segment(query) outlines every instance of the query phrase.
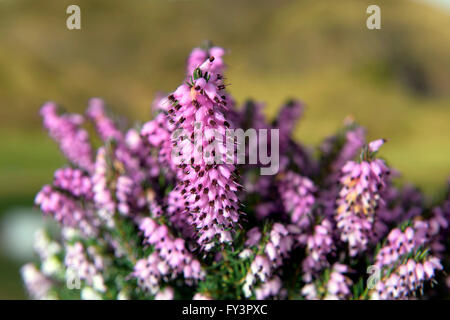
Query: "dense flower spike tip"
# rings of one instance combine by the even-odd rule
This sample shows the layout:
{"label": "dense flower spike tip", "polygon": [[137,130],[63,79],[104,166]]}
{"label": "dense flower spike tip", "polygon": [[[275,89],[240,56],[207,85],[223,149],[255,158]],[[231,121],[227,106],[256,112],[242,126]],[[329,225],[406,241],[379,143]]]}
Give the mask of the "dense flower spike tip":
{"label": "dense flower spike tip", "polygon": [[[173,144],[179,148],[181,153],[184,157],[179,165],[182,172],[178,186],[185,201],[185,214],[192,216],[192,223],[198,234],[198,242],[207,251],[213,247],[216,240],[221,243],[232,241],[232,234],[236,229],[240,213],[238,199],[236,193],[239,187],[235,177],[235,165],[226,163],[227,158],[225,145],[226,141],[217,141],[215,132],[223,136],[229,126],[223,112],[226,105],[222,75],[215,73],[216,58],[212,56],[193,71],[190,83],[181,85],[169,98],[173,106],[169,111],[170,122],[176,124],[178,128],[183,130],[183,134],[173,139]],[[201,132],[201,137],[196,136]],[[219,159],[218,163],[213,159]]]}
{"label": "dense flower spike tip", "polygon": [[[375,212],[379,205],[383,200],[380,195],[381,191],[386,185],[386,177],[390,171],[383,161],[379,159],[374,159],[366,158],[360,162],[350,161],[346,163],[342,169],[343,176],[340,180],[342,187],[337,202],[337,206],[335,217],[339,231],[341,240],[348,243],[350,256],[353,256],[365,250],[374,237],[373,228],[375,221]],[[378,140],[369,144],[373,146],[374,142],[377,149],[379,146]]]}
{"label": "dense flower spike tip", "polygon": [[204,62],[206,60],[214,56],[215,63],[211,67],[211,72],[223,75],[224,70],[225,68],[225,64],[223,60],[223,57],[225,53],[225,49],[218,47],[205,48],[207,49],[199,48],[195,48],[191,53],[188,59],[187,66],[187,75],[190,76],[194,73],[195,69],[201,66]]}

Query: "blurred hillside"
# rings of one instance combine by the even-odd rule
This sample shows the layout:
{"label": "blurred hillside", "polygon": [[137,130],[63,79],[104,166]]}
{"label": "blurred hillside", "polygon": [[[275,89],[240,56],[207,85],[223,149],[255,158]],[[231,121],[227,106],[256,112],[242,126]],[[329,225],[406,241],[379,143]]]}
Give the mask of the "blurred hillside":
{"label": "blurred hillside", "polygon": [[[54,100],[70,111],[83,112],[89,98],[95,96],[103,97],[115,112],[129,117],[133,121],[146,121],[149,117],[149,105],[158,91],[170,91],[178,86],[184,74],[184,62],[191,49],[208,39],[230,51],[227,57],[229,89],[239,103],[250,97],[267,102],[267,115],[273,116],[282,102],[289,97],[301,98],[308,106],[305,115],[296,132],[296,138],[312,145],[336,131],[346,116],[351,115],[361,124],[368,128],[369,138],[387,137],[390,141],[381,153],[411,181],[433,194],[443,187],[450,170],[450,12],[413,0],[269,1],[170,0],[88,1],[60,1],[1,0],[0,8],[0,211],[16,205],[31,206],[34,195],[44,183],[50,181],[53,170],[64,163],[56,147],[46,136],[42,129],[38,111],[44,101]],[[71,3],[81,6],[82,31],[66,30],[66,9]],[[367,6],[376,2],[381,7],[382,29],[371,31],[366,28]],[[10,288],[17,288],[16,278],[11,278]]]}

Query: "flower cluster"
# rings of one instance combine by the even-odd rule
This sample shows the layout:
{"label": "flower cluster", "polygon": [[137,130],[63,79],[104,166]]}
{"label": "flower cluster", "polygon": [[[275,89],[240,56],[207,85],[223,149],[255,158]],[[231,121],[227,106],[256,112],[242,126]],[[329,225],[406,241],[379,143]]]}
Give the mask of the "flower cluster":
{"label": "flower cluster", "polygon": [[160,225],[151,218],[145,217],[140,223],[140,229],[144,234],[145,239],[144,243],[152,245],[155,250],[151,255],[144,259],[138,260],[135,266],[134,274],[142,283],[142,285],[153,293],[161,293],[159,283],[161,278],[175,278],[180,274],[184,274],[184,278],[191,284],[191,280],[196,281],[204,278],[204,271],[199,261],[193,257],[191,253],[186,248],[184,239],[178,238],[174,238],[170,233],[168,227],[164,225]]}
{"label": "flower cluster", "polygon": [[[450,191],[441,202],[431,202],[413,185],[399,186],[395,180],[399,175],[378,155],[378,150],[387,140],[381,139],[366,143],[364,129],[348,118],[336,134],[325,139],[317,149],[303,145],[293,138],[294,130],[305,108],[303,102],[291,100],[284,104],[273,121],[266,120],[263,103],[250,100],[239,106],[229,93],[225,74],[224,49],[217,47],[194,48],[188,60],[182,84],[172,92],[158,94],[152,105],[153,113],[147,121],[128,128],[123,118],[113,117],[101,98],[90,99],[85,115],[63,113],[53,102],[46,103],[41,110],[44,126],[68,160],[68,164],[56,170],[52,181],[41,189],[34,200],[46,218],[51,218],[59,224],[59,229],[36,232],[35,248],[40,263],[24,265],[21,272],[28,293],[32,299],[329,299],[399,299],[436,297],[448,290],[442,277],[445,266],[449,264],[447,252],[450,221]],[[277,171],[269,176],[260,174],[266,164],[260,148],[277,154]],[[250,133],[242,140],[227,133],[236,129],[245,132],[274,132],[278,134],[252,137]],[[99,138],[88,136],[92,130]],[[95,129],[87,130],[86,121]],[[243,155],[246,163],[237,161]],[[98,149],[90,141],[99,142]]]}
{"label": "flower cluster", "polygon": [[379,277],[371,293],[371,299],[405,299],[414,295],[420,290],[423,290],[424,284],[429,281],[434,279],[436,273],[444,268],[437,257],[430,255],[423,249],[430,240],[429,233],[429,227],[427,223],[422,221],[417,221],[414,225],[406,228],[403,232],[397,228],[392,230],[387,237],[387,243],[379,251],[376,257],[375,265],[380,271]]}
{"label": "flower cluster", "polygon": [[[275,223],[272,227],[268,235],[268,239],[263,239],[263,235],[257,227],[250,230],[247,235],[246,245],[256,251],[256,255],[251,263],[250,268],[245,278],[243,288],[244,295],[248,298],[252,295],[252,292],[258,280],[264,284],[256,288],[255,292],[258,299],[262,299],[271,296],[275,296],[280,293],[281,286],[277,276],[272,277],[277,269],[282,266],[284,259],[288,258],[289,254],[292,249],[294,241],[292,235],[286,227],[280,223]],[[244,255],[252,255],[251,251],[244,251]]]}

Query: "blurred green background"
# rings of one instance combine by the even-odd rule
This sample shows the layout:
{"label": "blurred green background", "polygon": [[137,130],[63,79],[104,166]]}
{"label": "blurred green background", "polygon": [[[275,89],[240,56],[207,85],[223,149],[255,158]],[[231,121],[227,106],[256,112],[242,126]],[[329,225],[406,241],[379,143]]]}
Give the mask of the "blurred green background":
{"label": "blurred green background", "polygon": [[[403,180],[415,183],[431,196],[443,188],[450,171],[450,1],[377,0],[303,1],[278,0],[274,1],[163,0],[93,1],[75,0],[65,1],[0,0],[0,271],[0,298],[24,298],[18,272],[19,266],[29,259],[33,229],[42,222],[39,214],[31,209],[34,197],[41,185],[50,181],[54,170],[65,163],[56,147],[42,129],[38,111],[44,101],[54,100],[70,111],[83,112],[89,97],[102,96],[116,113],[127,116],[132,121],[144,121],[150,118],[150,103],[158,91],[170,91],[177,87],[184,76],[185,60],[191,49],[207,39],[229,50],[227,57],[229,89],[239,103],[250,97],[267,102],[267,115],[272,118],[287,97],[298,97],[307,104],[305,115],[298,127],[295,137],[312,146],[341,126],[343,119],[350,115],[367,128],[369,138],[388,137],[390,142],[382,149],[382,156],[403,173]],[[381,7],[382,30],[366,29],[366,9],[372,3]],[[66,7],[74,3],[81,7],[81,30],[66,29]]]}

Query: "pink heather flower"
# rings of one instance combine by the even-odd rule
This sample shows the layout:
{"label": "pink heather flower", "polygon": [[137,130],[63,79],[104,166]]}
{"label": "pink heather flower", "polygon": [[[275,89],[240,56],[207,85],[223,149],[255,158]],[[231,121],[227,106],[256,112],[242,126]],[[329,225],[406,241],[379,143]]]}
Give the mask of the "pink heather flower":
{"label": "pink heather flower", "polygon": [[262,235],[258,227],[254,227],[247,232],[247,239],[245,243],[246,246],[257,246],[260,242]]}
{"label": "pink heather flower", "polygon": [[373,141],[369,143],[368,147],[370,152],[377,152],[379,149],[386,141],[385,139],[379,139],[374,141]]}
{"label": "pink heather flower", "polygon": [[[69,166],[56,170],[51,184],[44,186],[34,200],[42,212],[61,224],[63,247],[41,234],[37,239],[35,249],[42,260],[41,271],[32,265],[25,265],[20,271],[32,299],[52,298],[58,291],[51,288],[60,282],[61,266],[67,278],[82,279],[82,297],[102,297],[107,285],[115,285],[120,297],[127,297],[131,290],[129,276],[137,280],[138,286],[158,300],[173,299],[190,291],[177,291],[184,283],[196,292],[193,299],[221,298],[221,290],[204,291],[216,287],[214,275],[235,259],[239,259],[238,268],[246,267],[244,279],[237,279],[236,285],[245,298],[268,299],[292,298],[284,284],[293,285],[304,284],[300,294],[309,299],[350,299],[352,295],[349,263],[359,271],[352,279],[364,278],[364,261],[372,260],[381,277],[360,298],[383,299],[411,299],[429,282],[433,283],[443,268],[450,223],[450,193],[443,202],[429,211],[419,190],[409,186],[398,188],[393,184],[389,169],[383,161],[375,157],[379,149],[386,141],[380,138],[365,145],[365,130],[349,122],[341,132],[325,141],[318,162],[311,156],[311,152],[293,139],[292,135],[304,108],[300,102],[292,101],[283,106],[274,122],[266,121],[261,103],[249,101],[239,110],[235,109],[235,102],[225,90],[223,48],[193,49],[187,63],[187,74],[182,85],[171,94],[157,97],[153,103],[154,118],[143,125],[125,130],[109,116],[102,100],[91,98],[86,113],[104,144],[94,155],[81,114],[59,114],[55,103],[46,103],[40,111],[45,127],[70,162]],[[280,175],[258,177],[255,173],[263,163],[241,166],[242,178],[238,177],[236,167],[227,163],[229,142],[223,139],[228,128],[279,129]],[[251,217],[242,248],[232,240],[240,227],[241,201]],[[135,262],[131,273],[109,265],[114,257]],[[127,239],[143,236],[142,251],[122,244]],[[247,158],[262,146],[260,139],[245,149]],[[111,280],[117,271],[120,279],[116,284],[104,281],[103,273]],[[362,149],[361,157],[355,162],[356,153]],[[377,242],[382,247],[373,254]],[[58,261],[64,253],[64,266]],[[255,219],[264,229],[253,225]],[[122,275],[127,284],[122,288]],[[213,264],[205,269],[203,263]],[[204,255],[201,261],[195,254]],[[195,286],[207,280],[206,285]],[[97,238],[97,245],[90,244]]]}
{"label": "pink heather flower", "polygon": [[267,121],[263,112],[264,104],[260,102],[249,100],[242,106],[239,116],[239,123],[235,123],[238,127],[242,127],[245,130],[251,128],[255,129],[255,130],[259,131],[259,129],[271,129],[272,127]]}
{"label": "pink heather flower", "polygon": [[92,212],[90,212],[88,208],[84,209],[76,200],[54,189],[49,185],[45,185],[36,196],[35,200],[35,204],[39,206],[42,212],[47,215],[51,215],[55,220],[66,226],[79,228],[87,235],[92,236],[96,234],[96,229],[93,224]]}
{"label": "pink heather flower", "polygon": [[283,149],[283,145],[285,147],[291,138],[297,122],[302,115],[304,110],[303,104],[297,101],[290,101],[283,105],[280,110],[277,118],[275,121],[274,125],[280,129],[280,149]]}
{"label": "pink heather flower", "polygon": [[285,226],[280,223],[274,223],[274,224],[270,233],[269,240],[266,245],[265,252],[275,267],[281,267],[283,259],[288,257],[293,245],[293,239],[288,230]]}
{"label": "pink heather flower", "polygon": [[266,299],[270,297],[279,297],[280,295],[284,296],[282,288],[282,284],[281,280],[278,276],[274,276],[273,278],[268,280],[268,281],[263,282],[259,287],[255,288],[255,295],[257,300],[262,300]]}
{"label": "pink heather flower", "polygon": [[128,201],[133,196],[132,191],[133,193],[133,181],[127,176],[123,175],[118,177],[116,185],[116,198],[118,202],[117,209],[118,207],[118,211],[124,215],[128,215],[130,212],[130,207]]}
{"label": "pink heather flower", "polygon": [[126,172],[127,175],[135,181],[140,181],[145,179],[147,175],[151,172],[147,166],[155,163],[149,155],[149,149],[145,148],[142,150],[135,150],[134,144],[141,145],[143,142],[140,137],[135,135],[132,130],[127,133],[134,134],[134,139],[139,141],[132,142],[129,135],[127,140],[121,131],[117,129],[113,121],[106,114],[103,102],[100,100],[95,98],[90,100],[90,105],[87,111],[88,116],[94,123],[99,134],[103,141],[108,142],[113,141],[115,142],[108,146],[111,150],[110,159],[114,166],[122,171],[121,173]]}
{"label": "pink heather flower", "polygon": [[338,181],[341,168],[349,161],[354,159],[359,151],[363,146],[365,142],[365,130],[361,127],[351,124],[345,128],[345,132],[334,136],[329,137],[324,141],[320,147],[321,152],[323,153],[323,157],[321,165],[323,167],[328,167],[329,175],[324,179],[331,184]]}
{"label": "pink heather flower", "polygon": [[[155,262],[164,266],[163,271],[159,276],[166,275],[166,271],[174,277],[179,274],[183,274],[186,280],[195,281],[203,279],[205,274],[198,260],[195,259],[186,247],[185,241],[180,238],[176,238],[172,236],[166,225],[160,225],[151,218],[143,218],[140,223],[140,230],[144,233],[145,239],[145,243],[152,245],[157,250],[153,253],[158,256],[150,259],[150,257],[146,259],[149,264],[151,259],[156,259]],[[135,274],[139,279],[140,275],[142,280],[144,278],[140,270],[135,268]],[[153,266],[149,266],[149,268],[153,268]]]}
{"label": "pink heather flower", "polygon": [[146,161],[142,161],[130,152],[126,145],[120,145],[116,147],[112,146],[107,150],[105,146],[98,149],[94,172],[92,179],[94,198],[94,203],[101,218],[106,221],[111,226],[114,224],[112,218],[116,210],[125,215],[135,215],[147,207],[152,199],[147,199],[147,195],[142,185],[147,179],[151,179],[152,175],[151,170],[147,170],[140,168]]}
{"label": "pink heather flower", "polygon": [[303,296],[308,300],[317,300],[318,298],[318,293],[315,284],[311,283],[309,283],[304,286],[301,291],[302,296]]}
{"label": "pink heather flower", "polygon": [[309,227],[312,221],[312,212],[315,201],[314,192],[317,190],[313,182],[309,179],[293,172],[288,172],[281,176],[278,184],[278,188],[285,211],[289,213],[292,222],[302,228],[306,228]]}
{"label": "pink heather flower", "polygon": [[155,296],[155,300],[173,300],[174,298],[174,291],[172,287],[165,287],[165,288],[159,291]]}
{"label": "pink heather flower", "polygon": [[92,178],[94,197],[94,202],[96,206],[100,211],[100,215],[105,219],[110,222],[116,208],[116,205],[109,187],[108,176],[108,170],[109,172],[108,164],[106,158],[106,151],[105,147],[101,147],[98,149],[97,156],[95,166],[94,174]]}
{"label": "pink heather flower", "polygon": [[304,174],[309,175],[314,173],[317,171],[316,164],[312,159],[309,151],[303,146],[293,140],[292,136],[297,122],[303,113],[304,107],[302,103],[297,101],[290,101],[284,105],[283,105],[276,120],[274,122],[274,128],[279,128],[279,140],[280,162],[280,168],[282,171],[294,166]]}
{"label": "pink heather flower", "polygon": [[193,49],[193,50],[188,58],[187,65],[187,74],[189,78],[192,75],[195,69],[199,67],[203,64],[205,60],[209,59],[210,57],[214,57],[215,61],[214,65],[211,66],[211,72],[223,75],[224,70],[225,68],[225,64],[223,60],[223,57],[225,53],[225,49],[218,47],[213,47],[208,49],[197,48]]}
{"label": "pink heather flower", "polygon": [[[263,254],[258,254],[251,263],[250,268],[246,275],[243,287],[243,293],[248,299],[254,291],[255,285],[258,281],[264,282],[273,276],[275,271],[282,266],[284,259],[288,258],[293,246],[293,238],[288,229],[280,223],[274,223],[270,232],[268,240],[264,245],[263,250]],[[259,245],[257,243],[261,236],[259,230],[253,229],[247,234],[248,238],[246,242],[246,246],[254,247]]]}
{"label": "pink heather flower", "polygon": [[129,129],[126,134],[125,139],[125,143],[131,157],[134,158],[133,165],[138,165],[134,169],[134,175],[140,179],[153,178],[157,177],[161,171],[161,164],[157,162],[157,157],[153,155],[152,151],[152,147],[147,144],[144,137],[142,137],[136,129]]}
{"label": "pink heather flower", "polygon": [[150,293],[155,294],[159,291],[160,287],[160,279],[166,276],[166,270],[168,270],[168,266],[166,262],[159,258],[158,253],[154,252],[147,257],[148,258],[138,260],[135,265],[133,275],[138,281],[139,286],[146,290],[150,291]]}
{"label": "pink heather flower", "polygon": [[333,227],[330,221],[324,218],[321,223],[315,226],[313,233],[307,236],[306,244],[307,252],[307,257],[303,261],[302,265],[304,274],[302,279],[306,282],[310,282],[314,276],[318,274],[318,272],[329,266],[327,256],[332,253],[335,249],[334,241],[332,236],[333,232]]}
{"label": "pink heather flower", "polygon": [[172,160],[172,146],[171,137],[172,131],[169,127],[168,121],[166,117],[163,113],[159,113],[153,120],[149,121],[142,126],[141,134],[152,148],[158,150],[158,162],[161,167],[170,169],[171,172],[177,172],[176,164]]}
{"label": "pink heather flower", "polygon": [[32,299],[41,300],[51,298],[51,295],[48,294],[53,285],[52,280],[48,278],[37,269],[36,266],[31,263],[28,263],[21,268],[20,272],[23,280],[25,284],[26,289],[28,293]]}
{"label": "pink heather flower", "polygon": [[[94,250],[90,250],[86,251],[81,242],[76,242],[75,244],[66,246],[66,253],[64,263],[68,270],[67,272],[72,276],[85,281],[89,286],[93,286],[96,291],[105,292],[106,288],[104,283],[102,274],[104,266],[102,259]],[[92,252],[90,257],[87,252]],[[90,259],[94,259],[93,263]]]}
{"label": "pink heather flower", "polygon": [[[174,107],[168,111],[171,123],[176,124],[178,128],[183,129],[186,134],[174,137],[173,144],[181,149],[183,155],[193,155],[179,165],[182,172],[178,186],[185,201],[185,214],[192,216],[192,223],[196,230],[198,243],[206,250],[213,248],[215,239],[222,243],[232,241],[232,232],[236,230],[239,214],[237,192],[239,186],[233,177],[235,168],[233,164],[226,164],[226,150],[224,142],[216,140],[213,131],[218,132],[223,136],[229,124],[224,117],[223,111],[226,107],[223,82],[222,77],[215,73],[215,60],[212,56],[193,72],[192,84],[182,84],[169,98]],[[195,130],[199,130],[204,134],[200,139],[195,136]],[[220,164],[212,163],[213,158],[222,160]],[[199,146],[206,150],[205,155],[198,151]],[[193,138],[201,141],[195,141],[194,145],[188,140]],[[212,153],[214,144],[220,146]]]}
{"label": "pink heather flower", "polygon": [[177,186],[171,191],[170,191],[166,198],[166,203],[167,207],[166,212],[168,216],[170,221],[176,230],[178,230],[185,238],[189,239],[193,239],[195,235],[195,229],[194,231],[193,221],[191,216],[185,214],[185,201],[183,196],[180,191],[184,187]]}
{"label": "pink heather flower", "polygon": [[252,263],[250,267],[251,272],[256,276],[262,281],[265,281],[271,274],[271,264],[269,260],[266,256],[258,255],[257,255]]}
{"label": "pink heather flower", "polygon": [[397,228],[394,229],[388,234],[386,243],[378,252],[375,259],[375,265],[381,268],[387,266],[393,266],[405,256],[416,251],[428,241],[428,224],[425,222],[417,221],[413,227],[407,227],[404,232]]}
{"label": "pink heather flower", "polygon": [[50,136],[58,143],[61,150],[70,162],[89,172],[93,171],[92,151],[87,131],[80,127],[84,120],[82,116],[77,114],[69,114],[59,115],[57,112],[57,105],[51,102],[48,102],[41,108],[40,113],[43,118],[44,126],[48,131]]}
{"label": "pink heather flower", "polygon": [[90,177],[81,170],[68,167],[67,168],[59,169],[55,171],[54,176],[53,185],[60,189],[68,192],[75,197],[83,197],[87,200],[91,200],[93,196],[92,189],[92,185]]}
{"label": "pink heather flower", "polygon": [[364,251],[373,239],[373,227],[375,219],[375,211],[382,200],[380,197],[381,190],[386,186],[385,180],[389,170],[383,161],[378,159],[372,160],[364,160],[359,163],[350,160],[342,169],[343,176],[340,181],[343,186],[341,190],[337,201],[338,207],[336,211],[335,217],[340,234],[341,241],[348,243],[350,256],[354,256],[358,253]]}
{"label": "pink heather flower", "polygon": [[324,178],[323,188],[319,192],[317,201],[322,209],[325,216],[330,218],[334,216],[336,200],[339,193],[339,189],[337,184],[341,175],[341,169],[347,161],[354,159],[357,153],[363,146],[365,142],[365,130],[360,127],[347,127],[345,133],[327,138],[320,148],[323,154],[320,165],[326,174]]}
{"label": "pink heather flower", "polygon": [[[414,295],[417,290],[422,289],[425,282],[429,281],[434,278],[436,270],[442,270],[442,266],[440,260],[434,256],[426,256],[423,261],[415,261],[418,257],[417,253],[419,249],[424,247],[430,242],[430,226],[429,222],[417,220],[411,227],[408,227],[403,231],[397,228],[393,229],[387,237],[386,243],[378,252],[375,258],[375,266],[382,270],[381,278],[369,295],[373,299],[405,299]],[[405,257],[410,256],[416,258],[409,258],[405,263]]]}
{"label": "pink heather flower", "polygon": [[349,268],[345,265],[339,263],[335,263],[331,269],[330,276],[326,286],[327,292],[324,299],[333,300],[348,299],[351,295],[350,289],[352,284],[352,280],[343,274],[349,272]]}
{"label": "pink heather flower", "polygon": [[442,270],[443,268],[439,260],[435,257],[429,256],[422,262],[417,262],[411,258],[407,260],[405,264],[401,264],[389,273],[383,272],[381,279],[376,284],[374,289],[370,293],[370,299],[376,299],[386,300],[391,299],[407,299],[415,295],[416,291],[422,290],[425,283],[432,280],[434,278],[436,271]]}
{"label": "pink heather flower", "polygon": [[[302,288],[301,293],[306,299],[311,300],[323,299],[328,300],[336,300],[349,299],[351,296],[351,287],[353,283],[350,278],[345,275],[351,271],[348,266],[337,262],[331,267],[329,277],[323,285],[323,289],[322,288],[322,284],[312,283],[307,284]],[[323,294],[322,290],[325,289],[325,291]]]}
{"label": "pink heather flower", "polygon": [[118,129],[111,118],[106,115],[105,106],[103,100],[97,98],[93,98],[89,101],[89,105],[86,114],[94,123],[97,131],[103,141],[114,140],[120,143],[124,142],[124,137],[122,132]]}

